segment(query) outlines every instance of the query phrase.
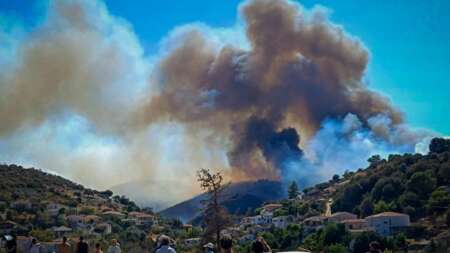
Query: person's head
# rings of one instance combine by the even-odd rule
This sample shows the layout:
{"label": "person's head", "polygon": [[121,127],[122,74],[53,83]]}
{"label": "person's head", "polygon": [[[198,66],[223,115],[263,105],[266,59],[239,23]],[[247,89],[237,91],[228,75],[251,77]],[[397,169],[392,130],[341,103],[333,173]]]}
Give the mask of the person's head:
{"label": "person's head", "polygon": [[160,240],[160,245],[163,246],[169,246],[170,242],[170,240],[168,236],[162,235],[159,240]]}
{"label": "person's head", "polygon": [[220,247],[223,249],[228,251],[228,250],[232,249],[233,243],[233,242],[231,237],[227,235],[223,236],[220,240]]}
{"label": "person's head", "polygon": [[67,237],[63,236],[62,241],[64,243],[68,242],[67,241]]}
{"label": "person's head", "polygon": [[252,247],[252,251],[255,253],[263,253],[264,251],[264,245],[261,239],[262,238],[257,238],[253,243]]}
{"label": "person's head", "polygon": [[369,245],[370,250],[377,251],[377,250],[381,250],[381,246],[379,242],[375,241],[372,241]]}
{"label": "person's head", "polygon": [[83,242],[84,240],[83,236],[80,236],[79,239],[80,242]]}
{"label": "person's head", "polygon": [[32,242],[33,245],[37,243],[37,242],[36,238],[33,238],[31,242]]}
{"label": "person's head", "polygon": [[95,248],[97,249],[101,249],[101,247],[100,243],[96,243]]}
{"label": "person's head", "polygon": [[117,246],[117,240],[116,239],[112,239],[111,244],[115,246],[116,244]]}
{"label": "person's head", "polygon": [[204,251],[213,251],[214,249],[214,244],[210,242],[206,244],[202,247],[206,250]]}

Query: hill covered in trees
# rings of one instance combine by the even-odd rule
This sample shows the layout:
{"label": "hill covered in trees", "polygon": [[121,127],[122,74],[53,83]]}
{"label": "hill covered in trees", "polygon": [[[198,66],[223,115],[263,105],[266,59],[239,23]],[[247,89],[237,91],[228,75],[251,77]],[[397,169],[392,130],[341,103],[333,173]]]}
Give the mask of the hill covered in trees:
{"label": "hill covered in trees", "polygon": [[408,213],[414,221],[430,215],[436,217],[445,213],[450,205],[450,140],[438,139],[433,139],[430,145],[430,151],[427,155],[415,154],[391,155],[386,159],[382,159],[378,156],[374,156],[369,159],[370,167],[348,175],[348,180],[343,188],[338,189],[332,207],[333,211],[347,211],[366,216],[382,211],[395,211]]}
{"label": "hill covered in trees", "polygon": [[[223,195],[222,204],[228,211],[231,214],[242,215],[260,206],[265,202],[270,201],[279,200],[286,197],[286,192],[281,182],[265,180],[259,180],[257,181],[239,182],[230,184],[226,187]],[[165,217],[179,219],[186,222],[195,221],[194,219],[199,218],[200,213],[202,206],[202,201],[208,196],[205,194],[201,194],[166,209],[159,213]]]}

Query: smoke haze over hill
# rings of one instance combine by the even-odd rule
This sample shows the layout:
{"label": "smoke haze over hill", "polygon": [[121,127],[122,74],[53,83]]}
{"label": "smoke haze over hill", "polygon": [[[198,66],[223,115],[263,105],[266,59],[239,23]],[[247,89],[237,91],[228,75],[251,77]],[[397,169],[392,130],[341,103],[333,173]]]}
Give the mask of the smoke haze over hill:
{"label": "smoke haze over hill", "polygon": [[0,159],[9,162],[19,162],[50,169],[91,186],[102,188],[144,178],[177,180],[185,185],[185,195],[164,191],[166,198],[184,199],[199,189],[191,183],[195,181],[195,170],[201,167],[222,168],[232,181],[263,179],[296,180],[305,186],[346,170],[364,166],[369,155],[393,152],[415,152],[429,140],[430,133],[410,129],[405,123],[404,116],[386,97],[368,88],[365,79],[370,53],[360,40],[346,33],[343,28],[329,21],[325,9],[304,10],[301,5],[288,1],[247,1],[238,8],[243,24],[230,28],[212,28],[198,23],[175,28],[161,43],[159,55],[145,55],[139,40],[128,22],[110,14],[101,1],[78,0],[74,1],[52,1],[44,22],[31,32],[19,34],[0,31],[0,38],[6,38],[0,52],[8,52],[8,59],[0,61],[0,152]]}

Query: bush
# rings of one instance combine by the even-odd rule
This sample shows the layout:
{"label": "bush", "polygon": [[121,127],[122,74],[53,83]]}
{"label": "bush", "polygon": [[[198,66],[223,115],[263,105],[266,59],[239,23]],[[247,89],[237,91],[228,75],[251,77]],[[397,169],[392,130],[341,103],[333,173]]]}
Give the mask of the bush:
{"label": "bush", "polygon": [[39,241],[48,242],[52,240],[53,240],[53,233],[52,231],[48,229],[44,230],[38,229],[33,229],[30,233],[31,236],[36,238]]}
{"label": "bush", "polygon": [[93,208],[85,207],[80,210],[80,214],[87,215],[93,215],[95,213],[95,209]]}
{"label": "bush", "polygon": [[430,143],[429,147],[430,153],[442,153],[448,151],[450,151],[450,139],[438,138],[433,138]]}
{"label": "bush", "polygon": [[340,244],[333,244],[335,245],[331,245],[326,251],[326,252],[333,253],[347,253],[349,252],[347,248],[344,245]]}
{"label": "bush", "polygon": [[427,197],[433,190],[436,186],[436,179],[429,174],[431,173],[423,172],[415,172],[411,177],[409,181],[408,179],[407,185],[408,189],[413,192],[417,193],[421,198],[426,199]]}

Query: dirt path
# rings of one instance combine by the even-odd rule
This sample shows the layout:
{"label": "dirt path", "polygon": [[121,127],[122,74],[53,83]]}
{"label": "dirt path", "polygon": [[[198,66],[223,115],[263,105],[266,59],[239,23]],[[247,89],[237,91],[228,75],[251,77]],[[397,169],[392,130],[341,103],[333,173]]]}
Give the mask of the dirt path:
{"label": "dirt path", "polygon": [[333,201],[331,198],[327,201],[326,205],[326,209],[324,215],[325,216],[331,216],[332,212],[331,211],[331,205]]}

